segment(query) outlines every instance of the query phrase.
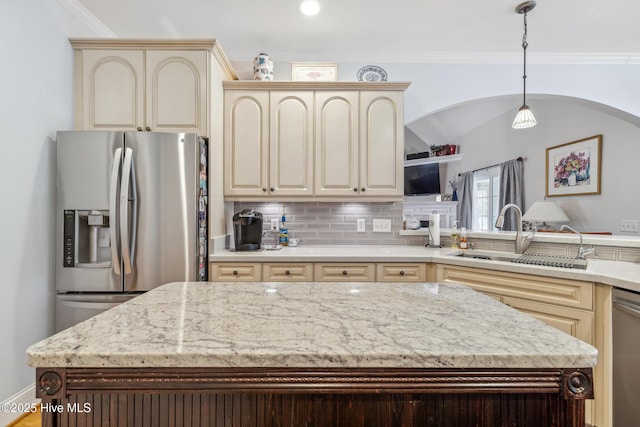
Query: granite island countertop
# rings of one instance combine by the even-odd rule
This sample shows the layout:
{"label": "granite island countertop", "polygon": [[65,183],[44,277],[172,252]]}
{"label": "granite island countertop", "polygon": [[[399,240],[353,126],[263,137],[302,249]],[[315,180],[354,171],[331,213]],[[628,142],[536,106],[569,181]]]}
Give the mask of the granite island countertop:
{"label": "granite island countertop", "polygon": [[471,368],[588,368],[596,365],[597,349],[467,287],[452,283],[300,283],[254,282],[244,283],[178,282],[164,285],[31,346],[27,351],[29,365],[35,367],[322,367]]}
{"label": "granite island countertop", "polygon": [[[455,265],[509,272],[578,280],[601,283],[640,293],[640,263],[594,259],[589,259],[586,270],[519,264],[503,261],[483,260],[453,256],[461,250],[454,248],[430,248],[418,245],[354,246],[340,245],[338,246],[310,246],[284,247],[279,250],[264,250],[253,252],[237,252],[225,250],[209,255],[209,262],[429,262],[442,264]],[[505,252],[482,250],[483,253],[505,254]]]}

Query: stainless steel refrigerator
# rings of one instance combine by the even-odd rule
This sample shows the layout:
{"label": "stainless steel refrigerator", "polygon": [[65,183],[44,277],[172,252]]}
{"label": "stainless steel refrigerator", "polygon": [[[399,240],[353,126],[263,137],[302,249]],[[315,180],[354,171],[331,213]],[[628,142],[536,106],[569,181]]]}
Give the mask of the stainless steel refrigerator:
{"label": "stainless steel refrigerator", "polygon": [[153,288],[174,281],[207,281],[207,205],[208,153],[206,140],[194,134],[180,133],[80,131],[59,131],[57,137],[56,332],[64,329]]}

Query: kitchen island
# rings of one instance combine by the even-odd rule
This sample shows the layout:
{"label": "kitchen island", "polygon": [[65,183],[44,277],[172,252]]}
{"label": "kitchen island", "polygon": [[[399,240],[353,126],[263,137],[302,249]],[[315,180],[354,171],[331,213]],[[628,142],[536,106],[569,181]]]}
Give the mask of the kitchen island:
{"label": "kitchen island", "polygon": [[452,283],[295,283],[257,282],[249,283],[170,283],[29,347],[28,363],[36,368],[36,387],[44,405],[43,426],[112,425],[275,426],[463,426],[467,425],[584,426],[584,400],[592,397],[592,370],[597,358],[597,349],[464,286]]}

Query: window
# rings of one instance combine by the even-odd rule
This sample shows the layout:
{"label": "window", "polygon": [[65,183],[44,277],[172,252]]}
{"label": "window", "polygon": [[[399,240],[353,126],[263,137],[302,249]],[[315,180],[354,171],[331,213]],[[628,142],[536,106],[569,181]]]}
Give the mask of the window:
{"label": "window", "polygon": [[500,165],[474,172],[473,177],[473,189],[472,222],[474,231],[494,231],[497,217],[499,213],[499,208],[498,204],[499,200],[500,176]]}

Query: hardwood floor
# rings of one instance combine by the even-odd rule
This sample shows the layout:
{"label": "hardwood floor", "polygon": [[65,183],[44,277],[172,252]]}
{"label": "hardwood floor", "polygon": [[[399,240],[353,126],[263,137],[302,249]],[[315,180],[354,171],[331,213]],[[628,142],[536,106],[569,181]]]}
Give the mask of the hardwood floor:
{"label": "hardwood floor", "polygon": [[38,405],[38,411],[34,413],[30,413],[24,414],[17,418],[5,427],[41,427],[42,424],[41,419],[40,407]]}

